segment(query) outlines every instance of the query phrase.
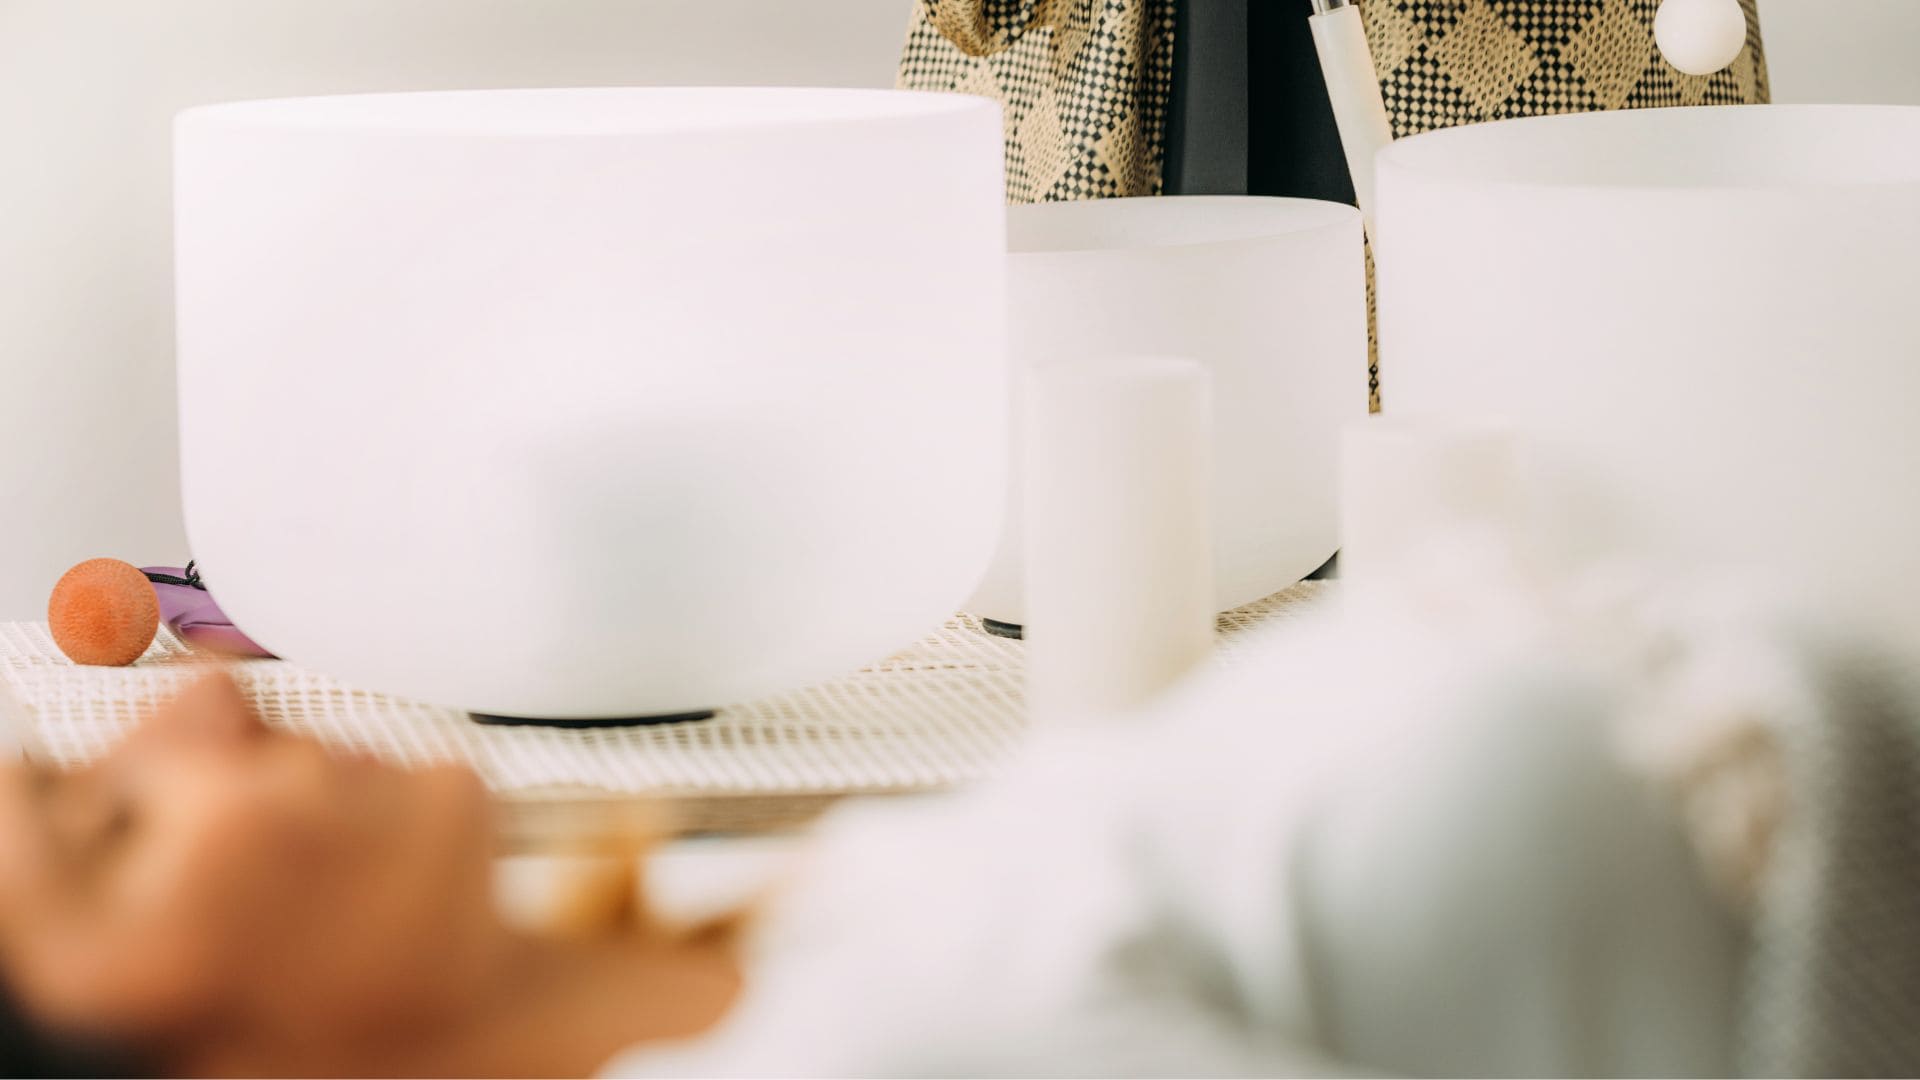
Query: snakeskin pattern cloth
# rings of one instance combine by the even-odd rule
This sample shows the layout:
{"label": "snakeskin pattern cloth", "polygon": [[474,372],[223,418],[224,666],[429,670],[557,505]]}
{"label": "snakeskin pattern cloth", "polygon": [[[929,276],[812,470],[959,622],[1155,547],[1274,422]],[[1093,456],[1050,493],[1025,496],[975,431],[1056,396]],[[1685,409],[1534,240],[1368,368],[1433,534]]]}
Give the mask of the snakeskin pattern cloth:
{"label": "snakeskin pattern cloth", "polygon": [[[900,87],[991,96],[1004,105],[1007,197],[1014,203],[1161,194],[1177,22],[1174,3],[1206,0],[919,0],[899,70]],[[1669,66],[1655,44],[1652,27],[1660,0],[1361,0],[1362,12],[1396,138],[1461,124],[1545,114],[1644,107],[1765,103],[1770,95],[1756,0],[1741,0],[1748,19],[1748,45],[1728,68],[1709,76],[1688,76]],[[1382,401],[1370,252],[1368,406],[1377,413]],[[1301,19],[1310,11],[1305,0],[1298,0]]]}
{"label": "snakeskin pattern cloth", "polygon": [[1668,64],[1655,45],[1652,28],[1660,0],[1362,0],[1362,12],[1396,137],[1462,124],[1538,115],[1629,108],[1766,103],[1770,94],[1755,0],[1742,0],[1748,19],[1748,45],[1728,68],[1709,76],[1687,76]]}
{"label": "snakeskin pattern cloth", "polygon": [[898,83],[904,88],[960,92],[999,99],[1005,114],[1008,199],[1013,202],[1059,201],[1160,193],[1168,103],[1173,88],[1174,0],[921,0],[902,58]]}
{"label": "snakeskin pattern cloth", "polygon": [[[1175,0],[919,0],[897,79],[903,88],[969,93],[998,99],[1005,109],[1008,197],[1015,203],[1161,193],[1169,99],[1174,85]],[[1660,0],[1362,0],[1362,11],[1397,137],[1459,124],[1540,114],[1639,107],[1759,103],[1768,100],[1768,83],[1755,0],[1741,0],[1748,13],[1749,45],[1730,68],[1706,77],[1685,76],[1666,63],[1653,42],[1652,24]],[[1297,0],[1301,19],[1308,15],[1307,0]]]}

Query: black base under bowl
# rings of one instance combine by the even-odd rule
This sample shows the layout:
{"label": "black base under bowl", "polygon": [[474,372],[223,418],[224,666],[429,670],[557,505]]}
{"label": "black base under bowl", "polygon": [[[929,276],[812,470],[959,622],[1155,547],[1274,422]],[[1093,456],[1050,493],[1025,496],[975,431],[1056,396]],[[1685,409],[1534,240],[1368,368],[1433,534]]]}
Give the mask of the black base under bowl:
{"label": "black base under bowl", "polygon": [[1019,640],[1023,638],[1024,633],[1022,625],[1003,622],[982,617],[980,620],[982,628],[989,634],[1004,638]]}
{"label": "black base under bowl", "polygon": [[655,726],[696,722],[711,719],[716,715],[716,709],[652,716],[572,719],[551,719],[501,716],[492,714],[470,713],[471,718],[478,723],[490,726],[545,727],[564,729],[596,729]]}

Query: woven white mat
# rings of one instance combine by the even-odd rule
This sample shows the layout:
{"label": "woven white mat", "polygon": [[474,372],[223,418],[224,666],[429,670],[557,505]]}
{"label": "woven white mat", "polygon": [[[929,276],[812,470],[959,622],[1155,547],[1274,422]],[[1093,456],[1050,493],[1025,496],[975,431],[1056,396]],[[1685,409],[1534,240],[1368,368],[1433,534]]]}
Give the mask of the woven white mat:
{"label": "woven white mat", "polygon": [[[551,798],[555,789],[611,796],[809,796],[929,790],[970,782],[990,773],[1011,751],[1027,726],[1023,701],[1024,645],[986,634],[972,616],[959,616],[913,647],[883,662],[819,686],[727,708],[711,721],[666,726],[585,730],[482,726],[462,712],[361,691],[283,661],[245,661],[230,667],[267,721],[407,766],[449,760],[469,763],[503,797]],[[67,766],[88,761],[107,749],[133,724],[210,665],[165,632],[138,664],[128,668],[80,667],[60,655],[43,623],[0,623],[0,715],[33,757]],[[1300,615],[1313,606],[1323,587],[1309,582],[1222,617],[1218,663],[1231,664],[1237,638],[1254,628]]]}

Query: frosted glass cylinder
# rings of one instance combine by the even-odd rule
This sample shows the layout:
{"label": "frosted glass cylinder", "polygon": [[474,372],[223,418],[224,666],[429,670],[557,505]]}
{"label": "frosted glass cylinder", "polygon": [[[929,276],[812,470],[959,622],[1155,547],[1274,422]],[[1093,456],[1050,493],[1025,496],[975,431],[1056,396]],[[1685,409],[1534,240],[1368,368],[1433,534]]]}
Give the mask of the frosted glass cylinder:
{"label": "frosted glass cylinder", "polygon": [[1008,398],[999,110],[981,99],[877,91],[625,89],[391,95],[247,103],[187,111],[177,123],[178,292],[185,513],[195,555],[235,622],[280,655],[365,687],[492,714],[584,720],[695,711],[829,677],[906,644],[960,606],[988,564],[1004,504]]}
{"label": "frosted glass cylinder", "polygon": [[1485,418],[1508,425],[1602,512],[1590,523],[1665,560],[1800,583],[1834,603],[1920,627],[1920,288],[1920,109],[1878,107],[1759,107],[1657,110],[1522,120],[1437,132],[1396,143],[1379,156],[1379,299],[1383,392],[1387,412]]}
{"label": "frosted glass cylinder", "polygon": [[[1216,610],[1231,608],[1284,589],[1325,562],[1338,548],[1336,494],[1340,427],[1366,413],[1366,322],[1364,260],[1360,216],[1353,207],[1306,200],[1233,197],[1107,199],[1014,207],[1009,217],[1011,346],[1016,370],[1132,354],[1190,357],[1207,367],[1214,390],[1212,499]],[[1025,621],[1018,476],[1009,493],[1008,525],[990,572],[968,607],[993,620],[1017,624]],[[1016,430],[1016,468],[1024,433]]]}
{"label": "frosted glass cylinder", "polygon": [[1039,366],[1026,379],[1028,432],[1024,492],[1028,663],[1027,699],[1034,716],[1045,722],[1071,724],[1103,719],[1143,704],[1198,666],[1212,651],[1214,635],[1210,491],[1211,393],[1207,369],[1190,359],[1150,357],[1105,357]]}

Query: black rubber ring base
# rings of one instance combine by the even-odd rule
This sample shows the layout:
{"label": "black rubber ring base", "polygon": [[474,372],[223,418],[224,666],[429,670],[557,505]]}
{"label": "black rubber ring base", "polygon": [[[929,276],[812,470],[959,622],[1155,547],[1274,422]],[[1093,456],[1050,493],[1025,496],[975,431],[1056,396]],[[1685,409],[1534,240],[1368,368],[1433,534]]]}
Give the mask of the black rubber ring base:
{"label": "black rubber ring base", "polygon": [[470,713],[471,718],[482,725],[501,726],[544,727],[575,730],[656,726],[704,721],[716,716],[716,709],[683,713],[638,717],[567,719],[549,719],[501,716],[492,714]]}

